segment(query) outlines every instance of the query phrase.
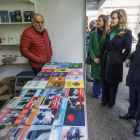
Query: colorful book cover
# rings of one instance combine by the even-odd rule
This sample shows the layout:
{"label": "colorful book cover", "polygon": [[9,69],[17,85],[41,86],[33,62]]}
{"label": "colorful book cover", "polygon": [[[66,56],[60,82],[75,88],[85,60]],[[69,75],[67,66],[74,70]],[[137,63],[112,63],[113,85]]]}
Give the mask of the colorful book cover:
{"label": "colorful book cover", "polygon": [[50,100],[51,99],[55,97],[60,97],[62,94],[62,90],[64,89],[49,89],[47,96]]}
{"label": "colorful book cover", "polygon": [[57,109],[59,104],[60,97],[54,97],[51,105],[50,109]]}
{"label": "colorful book cover", "polygon": [[80,89],[82,88],[70,88],[69,94],[69,98],[78,98],[79,90]]}
{"label": "colorful book cover", "polygon": [[49,139],[51,132],[52,126],[38,126],[32,125],[28,131],[24,139],[25,140],[49,140]]}
{"label": "colorful book cover", "polygon": [[15,12],[14,10],[16,22],[22,22],[21,10],[20,12],[20,10],[16,10]]}
{"label": "colorful book cover", "polygon": [[45,65],[57,65],[59,63],[57,62],[49,62],[47,63],[43,64]]}
{"label": "colorful book cover", "polygon": [[65,81],[83,81],[83,76],[66,76]]}
{"label": "colorful book cover", "polygon": [[4,125],[0,125],[0,140],[10,140],[12,136],[13,136],[15,132],[18,127],[18,126],[9,125],[9,126]]}
{"label": "colorful book cover", "polygon": [[47,96],[49,89],[43,89],[39,95],[39,97],[47,97]]}
{"label": "colorful book cover", "polygon": [[39,72],[46,73],[53,73],[55,69],[43,69]]}
{"label": "colorful book cover", "polygon": [[24,109],[30,109],[30,108],[35,100],[36,98],[37,97],[32,97],[26,105]]}
{"label": "colorful book cover", "polygon": [[69,69],[69,65],[57,65],[56,69]]}
{"label": "colorful book cover", "polygon": [[68,98],[60,98],[59,105],[58,106],[58,110],[64,109],[68,108],[67,107]]}
{"label": "colorful book cover", "polygon": [[33,17],[34,13],[33,11],[24,11],[24,21],[27,22],[31,22]]}
{"label": "colorful book cover", "polygon": [[20,125],[22,121],[26,115],[28,113],[29,109],[23,109],[22,111],[17,118],[13,124],[14,125]]}
{"label": "colorful book cover", "polygon": [[82,71],[83,73],[83,69],[79,69],[81,68],[77,69],[70,69],[68,70],[73,72],[76,71],[74,72],[78,71]]}
{"label": "colorful book cover", "polygon": [[46,86],[48,81],[29,81],[23,86],[22,90],[29,89],[37,89],[35,90],[40,89],[45,89]]}
{"label": "colorful book cover", "polygon": [[70,62],[60,62],[56,65],[70,65],[72,63]]}
{"label": "colorful book cover", "polygon": [[3,109],[0,113],[0,123],[10,111],[12,109],[7,108],[5,109]]}
{"label": "colorful book cover", "polygon": [[80,126],[64,126],[63,129],[61,136],[61,140],[71,140],[69,139],[74,140],[86,140],[85,131],[86,133],[85,128],[86,127]]}
{"label": "colorful book cover", "polygon": [[61,98],[68,98],[69,96],[69,94],[70,88],[63,88],[61,96]]}
{"label": "colorful book cover", "polygon": [[12,137],[11,140],[24,140],[24,138],[26,135],[30,127],[31,126],[19,126]]}
{"label": "colorful book cover", "polygon": [[39,108],[44,109],[50,109],[51,105],[53,101],[53,97],[52,99],[44,98],[40,106],[39,107]]}
{"label": "colorful book cover", "polygon": [[70,70],[68,69],[62,68],[64,69],[55,69],[54,73],[55,72],[68,72]]}
{"label": "colorful book cover", "polygon": [[69,67],[70,69],[72,68],[76,69],[74,68],[82,68],[82,63],[71,63]]}
{"label": "colorful book cover", "polygon": [[14,12],[10,12],[11,23],[12,22],[16,22],[15,15],[15,13]]}
{"label": "colorful book cover", "polygon": [[69,71],[67,74],[67,76],[83,76],[83,71]]}
{"label": "colorful book cover", "polygon": [[84,89],[83,88],[79,88],[78,91],[78,98],[84,98]]}
{"label": "colorful book cover", "polygon": [[7,108],[14,108],[14,107],[21,99],[21,97],[15,97],[4,107]]}
{"label": "colorful book cover", "polygon": [[67,109],[84,109],[84,98],[68,98],[67,107]]}
{"label": "colorful book cover", "polygon": [[67,72],[55,72],[51,75],[54,76],[67,76]]}
{"label": "colorful book cover", "polygon": [[48,81],[65,81],[65,77],[50,77]]}
{"label": "colorful book cover", "polygon": [[48,81],[50,77],[34,77],[32,81]]}
{"label": "colorful book cover", "polygon": [[21,113],[22,109],[11,109],[9,112],[1,122],[1,125],[12,125],[19,115]]}
{"label": "colorful book cover", "polygon": [[21,123],[21,125],[31,125],[33,120],[34,120],[35,117],[39,109],[35,108],[36,109],[30,109],[24,118]]}
{"label": "colorful book cover", "polygon": [[64,121],[64,125],[75,126],[85,126],[85,122],[84,109],[67,109],[66,112]]}
{"label": "colorful book cover", "polygon": [[55,88],[59,89],[64,88],[65,82],[66,81],[62,81],[56,82],[58,81],[54,82],[56,81],[50,81],[52,82],[48,82],[45,88]]}
{"label": "colorful book cover", "polygon": [[22,90],[18,95],[18,97],[24,97],[25,95],[29,90]]}
{"label": "colorful book cover", "polygon": [[32,97],[22,97],[20,101],[19,100],[18,104],[14,106],[14,109],[24,109],[24,108],[31,98]]}
{"label": "colorful book cover", "polygon": [[52,125],[54,120],[55,119],[57,115],[54,114],[58,114],[56,112],[56,110],[52,109],[54,110],[50,109],[39,109],[39,110],[32,123],[32,125]]}
{"label": "colorful book cover", "polygon": [[[51,134],[49,140],[61,140],[61,138],[63,127],[61,127],[53,126],[52,131],[51,129]],[[62,138],[62,140],[63,140],[63,139]]]}
{"label": "colorful book cover", "polygon": [[39,73],[35,76],[38,77],[49,77],[53,74],[51,73]]}
{"label": "colorful book cover", "polygon": [[66,81],[65,83],[65,87],[63,88],[84,88],[84,82],[82,81]]}
{"label": "colorful book cover", "polygon": [[32,109],[33,108],[39,108],[40,104],[41,105],[44,98],[45,97],[36,97],[36,98],[32,104],[30,108]]}
{"label": "colorful book cover", "polygon": [[4,23],[8,23],[9,21],[9,19],[8,10],[3,10],[1,11],[0,12],[1,18],[1,22]]}
{"label": "colorful book cover", "polygon": [[41,95],[42,89],[38,89],[35,93],[33,97],[39,97],[40,93]]}
{"label": "colorful book cover", "polygon": [[56,69],[57,65],[45,65],[41,68],[44,69]]}

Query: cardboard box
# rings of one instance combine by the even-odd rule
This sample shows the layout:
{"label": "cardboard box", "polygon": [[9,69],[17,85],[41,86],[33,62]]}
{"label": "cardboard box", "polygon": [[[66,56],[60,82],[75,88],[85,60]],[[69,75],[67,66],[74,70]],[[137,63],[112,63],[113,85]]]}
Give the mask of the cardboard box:
{"label": "cardboard box", "polygon": [[7,58],[3,58],[2,61],[4,63],[12,63],[17,61],[17,58],[15,57],[5,57]]}

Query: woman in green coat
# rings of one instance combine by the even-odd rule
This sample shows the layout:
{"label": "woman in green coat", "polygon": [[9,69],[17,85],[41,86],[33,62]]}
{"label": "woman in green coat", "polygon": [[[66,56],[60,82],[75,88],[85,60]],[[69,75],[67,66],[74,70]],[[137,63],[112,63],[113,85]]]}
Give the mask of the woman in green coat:
{"label": "woman in green coat", "polygon": [[97,96],[98,100],[102,94],[102,82],[100,76],[100,72],[101,66],[100,61],[100,57],[104,42],[106,37],[106,33],[108,26],[108,17],[105,15],[101,15],[98,17],[97,24],[97,28],[96,32],[92,33],[91,33],[90,37],[89,48],[89,52],[91,59],[91,77],[94,78],[93,83],[92,92],[92,96],[93,98]]}

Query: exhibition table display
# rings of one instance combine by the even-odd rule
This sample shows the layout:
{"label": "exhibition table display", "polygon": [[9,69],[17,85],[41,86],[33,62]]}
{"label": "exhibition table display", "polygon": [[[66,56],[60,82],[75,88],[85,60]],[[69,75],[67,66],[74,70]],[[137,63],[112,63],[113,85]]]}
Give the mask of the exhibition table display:
{"label": "exhibition table display", "polygon": [[13,98],[0,113],[0,139],[5,140],[71,140],[69,139],[76,140],[87,140],[86,127],[86,121],[84,90],[83,72],[82,63],[58,62],[51,62],[45,64],[40,72],[34,77],[32,81],[28,81],[23,87],[22,90],[18,96]]}

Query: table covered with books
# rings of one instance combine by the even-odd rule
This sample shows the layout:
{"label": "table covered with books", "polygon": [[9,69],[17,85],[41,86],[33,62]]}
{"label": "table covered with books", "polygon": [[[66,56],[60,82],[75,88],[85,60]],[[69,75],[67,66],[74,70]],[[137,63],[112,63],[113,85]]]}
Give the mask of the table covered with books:
{"label": "table covered with books", "polygon": [[87,140],[86,120],[84,90],[83,72],[82,63],[58,62],[51,62],[45,64],[42,69],[32,80],[27,82],[23,87],[22,90],[18,96],[13,98],[0,113],[0,139],[3,140],[71,140]]}

